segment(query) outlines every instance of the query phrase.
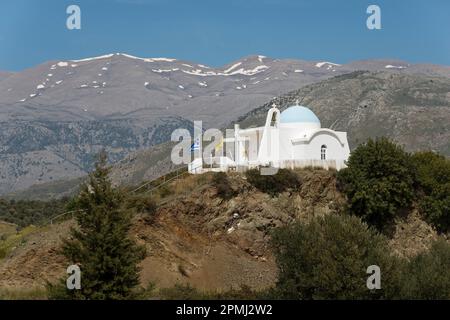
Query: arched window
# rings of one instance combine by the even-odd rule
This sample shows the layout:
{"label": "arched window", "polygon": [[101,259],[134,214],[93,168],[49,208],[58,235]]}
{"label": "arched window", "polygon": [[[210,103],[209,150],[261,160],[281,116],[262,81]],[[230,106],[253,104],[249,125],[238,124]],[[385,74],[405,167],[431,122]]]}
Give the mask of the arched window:
{"label": "arched window", "polygon": [[321,160],[326,160],[326,155],[327,147],[326,145],[322,145],[321,148]]}

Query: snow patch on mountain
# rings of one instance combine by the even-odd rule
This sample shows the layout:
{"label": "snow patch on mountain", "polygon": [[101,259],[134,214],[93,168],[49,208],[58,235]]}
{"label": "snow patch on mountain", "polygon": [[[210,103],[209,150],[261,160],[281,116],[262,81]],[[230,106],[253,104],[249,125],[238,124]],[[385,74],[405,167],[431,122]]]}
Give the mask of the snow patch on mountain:
{"label": "snow patch on mountain", "polygon": [[176,61],[176,59],[171,58],[167,58],[161,57],[159,58],[150,58],[149,60],[157,61],[170,62]]}
{"label": "snow patch on mountain", "polygon": [[388,69],[403,69],[407,67],[404,66],[400,66],[390,65],[386,65],[385,68]]}
{"label": "snow patch on mountain", "polygon": [[171,69],[152,69],[153,72],[157,73],[161,73],[174,72],[179,70],[179,68],[175,68]]}
{"label": "snow patch on mountain", "polygon": [[242,64],[242,62],[239,62],[235,64],[228,68],[229,69],[224,70],[224,73],[228,73],[232,70],[236,68]]}
{"label": "snow patch on mountain", "polygon": [[229,75],[233,75],[240,74],[250,76],[250,75],[254,75],[258,73],[262,72],[269,68],[269,67],[265,65],[261,65],[249,70],[246,70],[242,68],[241,68],[230,73],[229,74]]}
{"label": "snow patch on mountain", "polygon": [[84,62],[96,60],[110,58],[114,56],[114,54],[106,54],[108,55],[104,55],[93,57],[83,59],[75,60],[70,60],[73,62]]}
{"label": "snow patch on mountain", "polygon": [[342,65],[330,62],[325,61],[323,62],[319,62],[314,65],[319,68],[320,68],[325,65],[329,66],[327,67],[332,66],[340,66]]}

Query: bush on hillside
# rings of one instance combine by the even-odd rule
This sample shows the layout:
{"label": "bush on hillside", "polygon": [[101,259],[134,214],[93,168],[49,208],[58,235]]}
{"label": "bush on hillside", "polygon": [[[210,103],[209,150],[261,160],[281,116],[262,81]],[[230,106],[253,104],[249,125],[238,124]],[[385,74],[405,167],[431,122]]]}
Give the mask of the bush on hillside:
{"label": "bush on hillside", "polygon": [[21,228],[25,227],[32,224],[36,225],[47,221],[52,217],[64,212],[69,201],[69,199],[65,197],[60,199],[54,199],[46,201],[32,200],[12,200],[0,199],[0,220],[16,224]]}
{"label": "bush on hillside", "polygon": [[239,289],[231,288],[227,290],[215,291],[203,291],[198,289],[194,287],[189,284],[176,284],[172,287],[160,289],[159,295],[162,299],[173,300],[249,300],[266,299],[268,294],[264,291],[256,291],[245,285],[242,285]]}
{"label": "bush on hillside", "polygon": [[418,198],[419,208],[421,213],[426,221],[435,227],[440,232],[450,232],[450,160],[442,156],[432,152],[419,152],[412,156],[413,162],[416,169],[416,177],[419,190]]}
{"label": "bush on hillside", "polygon": [[150,222],[154,219],[157,208],[156,202],[147,194],[135,194],[127,196],[126,203],[126,208],[129,209],[135,210],[136,212],[145,214],[146,219]]}
{"label": "bush on hillside", "polygon": [[401,298],[406,299],[450,299],[450,244],[443,240],[439,240],[434,243],[429,251],[419,254],[410,261],[403,273],[403,277],[401,294]]}
{"label": "bush on hillside", "polygon": [[276,174],[272,175],[261,175],[259,169],[253,169],[246,171],[246,177],[248,182],[261,191],[273,195],[275,195],[284,191],[288,189],[292,189],[299,188],[301,184],[300,178],[294,171],[287,169],[279,169]]}
{"label": "bush on hillside", "polygon": [[[398,290],[401,262],[397,258],[390,256],[385,237],[377,233],[374,229],[370,228],[357,217],[345,215],[341,216],[331,215],[316,218],[308,224],[297,223],[275,230],[272,240],[279,270],[279,277],[272,296],[277,299],[368,299],[393,298]],[[370,265],[378,265],[382,271],[381,290],[368,290],[366,283],[369,276],[366,272]]]}
{"label": "bush on hillside", "polygon": [[219,197],[226,200],[230,199],[235,195],[235,191],[232,188],[228,179],[228,177],[226,173],[222,172],[217,172],[219,173],[214,173],[212,180],[213,183],[217,190],[217,193]]}
{"label": "bush on hillside", "polygon": [[358,146],[351,154],[347,163],[348,167],[338,172],[338,185],[340,190],[347,195],[349,213],[362,217],[366,222],[381,229],[387,224],[391,222],[401,209],[410,207],[414,194],[414,173],[410,155],[399,146],[385,138],[374,140],[369,139],[367,143]]}

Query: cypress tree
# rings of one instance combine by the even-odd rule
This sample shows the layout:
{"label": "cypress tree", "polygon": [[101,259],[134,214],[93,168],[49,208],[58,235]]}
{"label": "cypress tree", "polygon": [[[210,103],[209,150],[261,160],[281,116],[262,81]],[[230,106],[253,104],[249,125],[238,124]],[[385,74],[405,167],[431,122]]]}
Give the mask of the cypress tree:
{"label": "cypress tree", "polygon": [[83,185],[78,196],[74,201],[73,206],[80,211],[77,215],[76,220],[78,225],[71,230],[71,236],[63,242],[62,253],[70,263],[79,265],[81,270],[81,290],[67,290],[66,285],[66,279],[62,279],[60,283],[55,286],[49,285],[49,298],[88,299],[123,299],[132,298],[133,290],[139,283],[139,269],[138,264],[145,256],[145,248],[137,245],[129,236],[132,215],[130,210],[126,210],[124,204],[124,195],[120,189],[114,188],[108,178],[109,169],[106,164],[106,154],[102,152],[93,172],[89,176],[88,182]]}

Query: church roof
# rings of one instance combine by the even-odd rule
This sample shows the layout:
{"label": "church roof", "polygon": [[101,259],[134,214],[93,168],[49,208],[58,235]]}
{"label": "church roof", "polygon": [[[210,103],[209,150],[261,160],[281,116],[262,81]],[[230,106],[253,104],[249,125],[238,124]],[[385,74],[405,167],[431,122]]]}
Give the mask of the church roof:
{"label": "church roof", "polygon": [[320,125],[320,121],[318,117],[308,108],[303,106],[296,105],[294,106],[289,107],[282,112],[281,113],[280,118],[280,122],[283,123],[319,123]]}

